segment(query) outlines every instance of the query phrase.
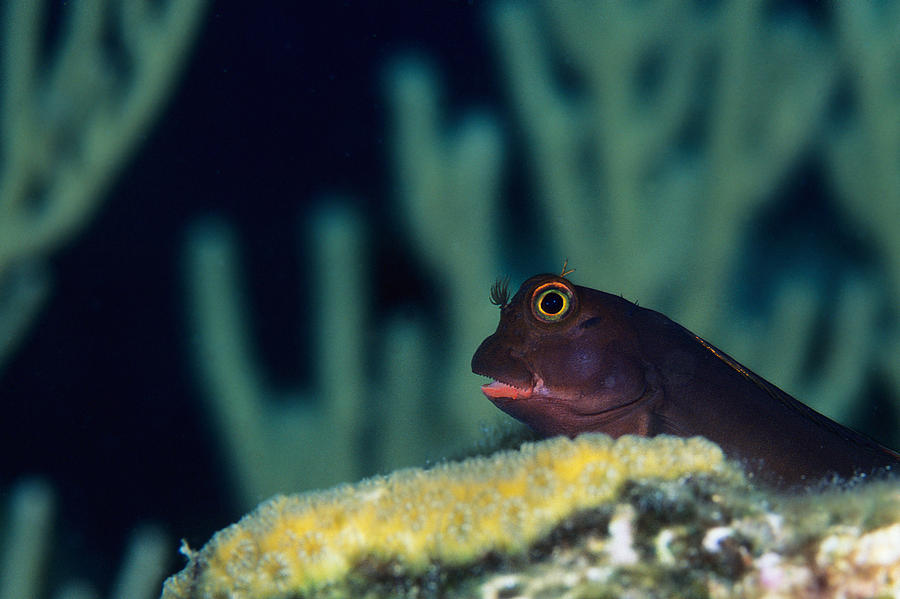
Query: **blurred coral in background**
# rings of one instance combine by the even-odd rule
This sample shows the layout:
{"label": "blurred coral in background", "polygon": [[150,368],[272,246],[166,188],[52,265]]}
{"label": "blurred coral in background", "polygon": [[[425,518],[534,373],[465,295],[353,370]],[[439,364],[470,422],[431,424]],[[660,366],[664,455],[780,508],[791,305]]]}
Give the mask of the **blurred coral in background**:
{"label": "blurred coral in background", "polygon": [[[134,523],[154,520],[195,545],[270,494],[317,488],[465,452],[504,418],[481,395],[468,363],[478,342],[497,325],[487,292],[496,275],[511,274],[514,283],[538,271],[556,271],[568,258],[574,282],[622,295],[671,316],[814,408],[897,447],[899,438],[900,158],[900,3],[656,2],[499,3],[369,6],[251,8],[224,1],[211,5],[188,75],[152,135],[145,132],[174,80],[169,77],[126,136],[114,135],[138,98],[118,83],[140,75],[134,48],[165,50],[188,61],[186,46],[142,34],[87,52],[71,45],[93,36],[89,8],[52,10],[43,30],[17,26],[23,6],[7,1],[0,95],[0,384],[5,448],[0,483],[10,515],[27,476],[39,476],[58,488],[62,536],[50,579],[56,582],[82,567],[101,580],[112,580],[112,569],[82,556],[121,553]],[[131,25],[178,1],[158,3],[124,2],[117,13]],[[16,39],[37,57],[24,62],[11,56]],[[34,88],[45,94],[32,105],[13,92]],[[2,524],[0,540],[11,547],[12,525]],[[125,167],[139,141],[148,146]]]}

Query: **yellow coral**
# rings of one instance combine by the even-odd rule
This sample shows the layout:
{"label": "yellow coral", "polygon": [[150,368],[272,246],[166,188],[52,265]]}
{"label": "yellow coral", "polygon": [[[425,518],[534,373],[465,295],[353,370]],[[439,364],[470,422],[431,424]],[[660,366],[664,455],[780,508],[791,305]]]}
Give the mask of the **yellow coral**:
{"label": "yellow coral", "polygon": [[615,441],[604,435],[588,434],[574,440],[559,438],[524,445],[518,450],[441,465],[428,470],[410,469],[325,491],[274,497],[235,524],[217,533],[201,551],[191,552],[188,567],[165,582],[162,599],[212,598],[261,599],[305,592],[339,580],[364,559],[394,563],[404,574],[422,573],[431,562],[453,565],[469,563],[490,551],[521,552],[565,518],[578,511],[613,500],[626,480],[650,478],[674,479],[690,473],[735,473],[725,462],[719,447],[706,440],[662,436],[651,439],[623,437]]}

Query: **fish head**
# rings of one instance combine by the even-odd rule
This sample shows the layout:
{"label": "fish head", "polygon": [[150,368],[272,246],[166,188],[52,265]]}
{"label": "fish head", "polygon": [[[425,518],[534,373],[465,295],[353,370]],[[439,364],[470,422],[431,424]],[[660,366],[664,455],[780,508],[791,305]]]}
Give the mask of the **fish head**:
{"label": "fish head", "polygon": [[495,294],[501,307],[501,317],[496,331],[482,342],[472,358],[472,371],[494,380],[482,386],[483,393],[500,409],[545,435],[565,434],[571,436],[592,430],[603,430],[604,417],[637,401],[643,396],[646,385],[637,349],[637,337],[627,315],[636,306],[617,296],[575,285],[561,275],[541,274],[526,280],[508,303],[504,294]]}

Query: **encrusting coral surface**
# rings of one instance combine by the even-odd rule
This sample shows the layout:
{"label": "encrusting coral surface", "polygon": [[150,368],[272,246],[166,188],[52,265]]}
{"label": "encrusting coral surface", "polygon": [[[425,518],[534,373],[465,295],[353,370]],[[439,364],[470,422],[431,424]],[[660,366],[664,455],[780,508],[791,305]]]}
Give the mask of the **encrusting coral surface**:
{"label": "encrusting coral surface", "polygon": [[248,598],[279,597],[325,588],[341,580],[356,567],[388,566],[392,575],[423,576],[433,564],[451,567],[475,562],[492,553],[521,554],[573,513],[594,507],[614,499],[628,479],[649,477],[674,480],[690,472],[728,472],[728,467],[718,447],[702,439],[658,438],[652,441],[628,437],[615,442],[603,435],[585,435],[573,440],[562,438],[522,446],[519,450],[439,465],[429,470],[409,469],[326,491],[270,499],[237,523],[219,532],[201,551],[191,552],[188,567],[165,583],[163,598],[210,597]]}
{"label": "encrusting coral surface", "polygon": [[200,550],[183,549],[190,561],[184,570],[165,581],[162,599],[245,599],[319,597],[617,597],[635,593],[643,597],[839,597],[900,596],[900,482],[826,484],[803,495],[777,496],[753,487],[734,464],[727,462],[718,446],[700,438],[657,437],[652,439],[587,434],[574,439],[558,438],[522,445],[520,449],[424,469],[409,469],[328,490],[273,498],[235,524],[219,532]]}

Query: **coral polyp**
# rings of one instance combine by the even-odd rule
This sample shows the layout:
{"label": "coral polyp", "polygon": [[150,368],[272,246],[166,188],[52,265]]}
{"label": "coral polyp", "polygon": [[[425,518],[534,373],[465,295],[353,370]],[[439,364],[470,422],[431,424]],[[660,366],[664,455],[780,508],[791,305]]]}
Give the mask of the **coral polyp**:
{"label": "coral polyp", "polygon": [[490,554],[519,555],[571,515],[605,504],[616,498],[627,481],[649,479],[674,480],[697,472],[737,478],[741,475],[726,462],[719,447],[701,438],[686,439],[662,436],[652,439],[623,437],[615,441],[604,435],[590,435],[523,444],[520,449],[424,469],[409,469],[328,490],[292,496],[276,496],[233,525],[219,532],[200,551],[186,551],[190,560],[185,569],[165,582],[163,599],[213,598],[256,599],[302,595],[338,582],[356,568],[386,566],[394,576],[418,577],[434,566],[453,567],[471,563]]}

